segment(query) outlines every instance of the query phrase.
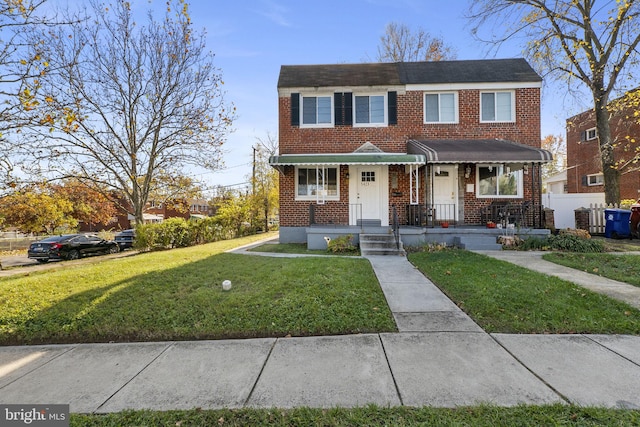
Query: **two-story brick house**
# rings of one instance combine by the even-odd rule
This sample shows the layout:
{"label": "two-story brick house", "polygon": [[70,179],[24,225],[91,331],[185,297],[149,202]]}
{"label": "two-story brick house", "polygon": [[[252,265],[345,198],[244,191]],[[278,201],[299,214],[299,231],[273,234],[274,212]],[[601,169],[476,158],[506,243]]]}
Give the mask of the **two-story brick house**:
{"label": "two-story brick house", "polygon": [[[604,192],[604,179],[594,112],[592,108],[566,120],[567,164],[567,193],[599,193]],[[629,107],[620,111],[612,113],[610,120],[611,135],[614,142],[614,155],[617,161],[621,161],[620,168],[620,199],[638,199],[640,195],[640,173],[637,162],[624,162],[624,160],[632,160],[637,154],[636,148],[640,137],[640,123],[635,115],[636,107]]]}
{"label": "two-story brick house", "polygon": [[540,164],[551,160],[550,153],[540,148],[540,97],[541,79],[524,59],[282,66],[278,83],[279,109],[279,155],[271,157],[270,163],[280,171],[280,242],[305,242],[309,228],[315,225],[334,226],[391,225],[395,209],[402,225],[484,225],[489,204],[499,201],[532,208],[540,203]]}

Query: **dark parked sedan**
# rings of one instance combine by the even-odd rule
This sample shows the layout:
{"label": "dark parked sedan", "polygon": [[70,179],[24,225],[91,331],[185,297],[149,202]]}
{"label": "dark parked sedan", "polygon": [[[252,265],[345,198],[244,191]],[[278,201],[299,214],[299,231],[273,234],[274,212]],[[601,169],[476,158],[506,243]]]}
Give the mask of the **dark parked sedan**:
{"label": "dark parked sedan", "polygon": [[71,260],[86,256],[109,253],[118,253],[119,247],[115,241],[105,240],[93,235],[77,234],[69,234],[65,235],[53,236],[31,244],[28,250],[28,258],[34,259],[39,262],[44,263],[50,260],[56,260],[60,259]]}
{"label": "dark parked sedan", "polygon": [[120,250],[123,250],[127,248],[132,248],[134,243],[135,237],[135,229],[126,229],[116,234],[114,239],[119,246]]}

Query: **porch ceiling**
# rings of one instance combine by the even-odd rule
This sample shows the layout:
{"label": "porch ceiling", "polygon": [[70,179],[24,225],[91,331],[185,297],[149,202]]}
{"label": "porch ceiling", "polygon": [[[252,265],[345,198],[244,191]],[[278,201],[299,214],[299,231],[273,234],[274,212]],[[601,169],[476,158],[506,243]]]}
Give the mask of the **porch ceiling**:
{"label": "porch ceiling", "polygon": [[397,153],[338,153],[336,154],[286,154],[270,157],[269,164],[274,167],[291,165],[302,166],[333,165],[386,165],[399,164],[403,165],[408,164],[424,165],[427,157],[422,153],[409,154]]}
{"label": "porch ceiling", "polygon": [[525,145],[510,141],[498,139],[483,139],[473,140],[465,139],[463,140],[410,140],[407,144],[407,152],[414,154],[423,154],[426,158],[427,163],[546,163],[553,160],[551,153],[546,150]]}

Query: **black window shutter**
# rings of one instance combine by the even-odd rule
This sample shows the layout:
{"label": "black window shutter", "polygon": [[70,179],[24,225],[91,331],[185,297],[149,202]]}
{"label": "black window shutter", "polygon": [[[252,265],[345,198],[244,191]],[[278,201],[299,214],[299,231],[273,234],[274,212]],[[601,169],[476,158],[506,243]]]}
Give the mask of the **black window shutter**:
{"label": "black window shutter", "polygon": [[587,139],[587,132],[585,131],[583,131],[581,132],[580,141],[586,141]]}
{"label": "black window shutter", "polygon": [[585,175],[583,175],[582,178],[582,186],[588,186],[588,177]]}
{"label": "black window shutter", "polygon": [[334,125],[344,125],[343,99],[344,93],[334,93]]}
{"label": "black window shutter", "polygon": [[291,93],[291,126],[300,126],[300,93]]}
{"label": "black window shutter", "polygon": [[388,125],[397,125],[397,92],[392,91],[388,93]]}
{"label": "black window shutter", "polygon": [[353,125],[353,106],[352,108],[353,98],[352,93],[344,93],[343,99],[344,103],[343,111],[344,115],[344,125]]}

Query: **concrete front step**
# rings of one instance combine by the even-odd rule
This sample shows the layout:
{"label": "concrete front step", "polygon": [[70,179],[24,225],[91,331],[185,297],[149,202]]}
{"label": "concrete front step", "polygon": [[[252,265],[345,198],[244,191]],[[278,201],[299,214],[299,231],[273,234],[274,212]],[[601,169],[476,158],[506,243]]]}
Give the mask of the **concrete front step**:
{"label": "concrete front step", "polygon": [[458,236],[454,238],[454,244],[459,247],[463,249],[470,250],[502,250],[502,245],[497,243],[496,236],[486,235],[468,235],[464,236]]}
{"label": "concrete front step", "polygon": [[364,256],[371,255],[405,255],[406,253],[403,248],[402,242],[399,243],[400,247],[397,247],[394,235],[391,232],[386,234],[360,234],[359,238],[361,254]]}

